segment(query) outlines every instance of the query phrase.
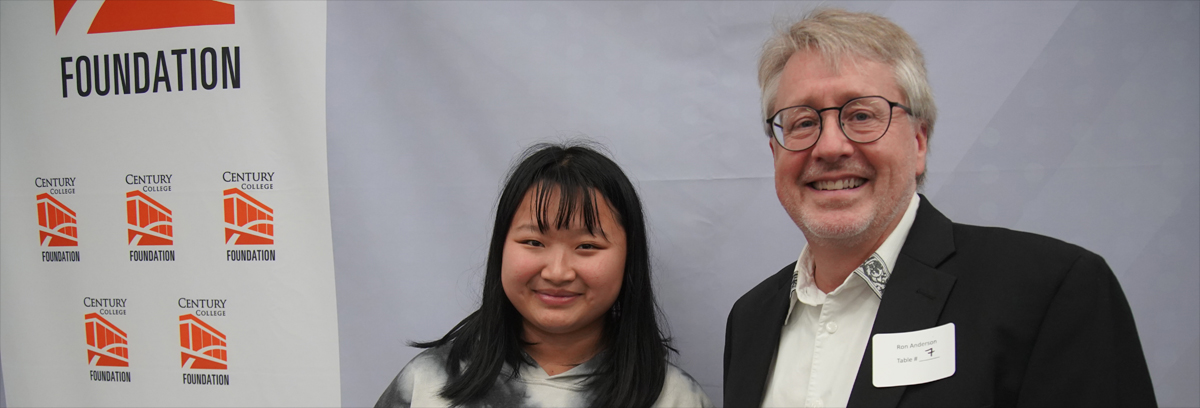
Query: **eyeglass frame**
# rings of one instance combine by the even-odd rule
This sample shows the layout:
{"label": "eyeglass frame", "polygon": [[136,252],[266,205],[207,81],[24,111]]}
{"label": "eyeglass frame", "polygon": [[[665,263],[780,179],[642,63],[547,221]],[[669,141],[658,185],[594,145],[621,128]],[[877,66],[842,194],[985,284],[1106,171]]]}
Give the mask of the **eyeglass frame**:
{"label": "eyeglass frame", "polygon": [[[870,95],[852,98],[840,106],[820,109],[806,105],[796,105],[780,109],[765,121],[767,128],[768,136],[776,142],[783,149],[794,152],[804,151],[810,149],[818,143],[824,129],[824,112],[832,110],[838,111],[837,119],[839,128],[846,139],[859,144],[865,144],[874,142],[882,138],[887,132],[894,117],[893,108],[899,107],[908,115],[913,116],[911,108],[900,103],[891,101],[881,95]],[[868,98],[880,98],[889,104],[889,118],[884,130],[875,138],[869,141],[857,141],[850,137],[846,131],[841,114],[843,109],[854,101]],[[820,122],[817,136],[811,145],[801,149],[794,150],[787,147],[780,139],[782,134],[778,137],[773,129],[778,126],[773,121],[785,110],[802,107],[808,108],[815,111]]]}

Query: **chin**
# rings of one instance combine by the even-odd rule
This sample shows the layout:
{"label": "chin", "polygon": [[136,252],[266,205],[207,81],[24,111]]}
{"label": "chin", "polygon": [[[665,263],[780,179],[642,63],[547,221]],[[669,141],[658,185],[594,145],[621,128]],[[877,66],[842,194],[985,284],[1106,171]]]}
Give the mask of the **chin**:
{"label": "chin", "polygon": [[835,222],[823,222],[819,221],[811,222],[801,219],[802,229],[805,232],[806,238],[810,237],[829,241],[856,242],[864,238],[864,233],[869,228],[870,222],[839,223]]}
{"label": "chin", "polygon": [[535,327],[544,332],[554,334],[558,334],[567,333],[578,329],[578,325],[577,322],[566,319],[557,319],[559,318],[547,319],[544,318],[533,321]]}
{"label": "chin", "polygon": [[851,209],[838,209],[834,210],[814,208],[801,208],[798,214],[790,214],[797,225],[805,234],[806,238],[817,238],[825,240],[836,240],[841,241],[858,237],[868,230],[875,218],[873,211],[862,212]]}

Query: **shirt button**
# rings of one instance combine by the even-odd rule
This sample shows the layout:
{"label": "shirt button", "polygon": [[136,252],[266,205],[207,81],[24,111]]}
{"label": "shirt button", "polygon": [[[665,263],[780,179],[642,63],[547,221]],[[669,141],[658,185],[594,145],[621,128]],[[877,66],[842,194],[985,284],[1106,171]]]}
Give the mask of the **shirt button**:
{"label": "shirt button", "polygon": [[834,322],[830,322],[825,325],[826,330],[830,333],[834,333],[838,330],[838,325]]}
{"label": "shirt button", "polygon": [[809,401],[809,403],[805,405],[812,407],[823,407],[825,406],[822,399],[818,398],[817,399],[813,399]]}

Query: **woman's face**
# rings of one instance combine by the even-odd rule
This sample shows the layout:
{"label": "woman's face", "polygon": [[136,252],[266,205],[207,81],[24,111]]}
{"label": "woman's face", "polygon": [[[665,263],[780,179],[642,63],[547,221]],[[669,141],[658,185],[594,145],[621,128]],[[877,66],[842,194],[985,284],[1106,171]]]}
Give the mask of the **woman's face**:
{"label": "woman's face", "polygon": [[555,192],[547,199],[546,222],[551,226],[544,232],[539,231],[534,206],[534,193],[528,191],[516,212],[507,235],[503,253],[501,273],[502,285],[507,297],[523,317],[526,341],[537,341],[555,336],[601,333],[605,315],[616,300],[622,285],[626,253],[626,232],[616,220],[606,200],[593,190],[598,210],[598,224],[591,234],[584,228],[581,215],[572,216],[572,224],[563,229],[554,229],[553,217],[558,211],[559,193]]}

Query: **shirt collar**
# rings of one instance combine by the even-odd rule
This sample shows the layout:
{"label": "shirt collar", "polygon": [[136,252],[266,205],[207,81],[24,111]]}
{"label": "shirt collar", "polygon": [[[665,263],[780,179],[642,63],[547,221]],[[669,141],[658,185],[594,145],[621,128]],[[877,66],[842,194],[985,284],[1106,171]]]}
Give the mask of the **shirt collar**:
{"label": "shirt collar", "polygon": [[[837,293],[845,288],[866,284],[877,296],[881,298],[896,261],[915,219],[920,200],[915,192],[899,223],[875,252],[861,265],[837,288],[829,294]],[[807,244],[802,251],[794,269],[790,293],[789,309],[785,322],[789,320],[797,302],[804,296],[807,302],[819,304],[823,303],[826,294],[815,287],[813,280],[813,261]]]}
{"label": "shirt collar", "polygon": [[[575,387],[581,389],[584,385],[582,381],[592,377],[593,373],[597,371],[604,357],[610,351],[606,349],[599,352],[587,361],[566,371],[552,376],[547,374],[534,359],[522,349],[522,355],[525,361],[519,368],[520,376],[527,381],[540,381],[559,384],[557,386]],[[511,368],[506,364],[501,374],[506,375],[510,373]]]}

